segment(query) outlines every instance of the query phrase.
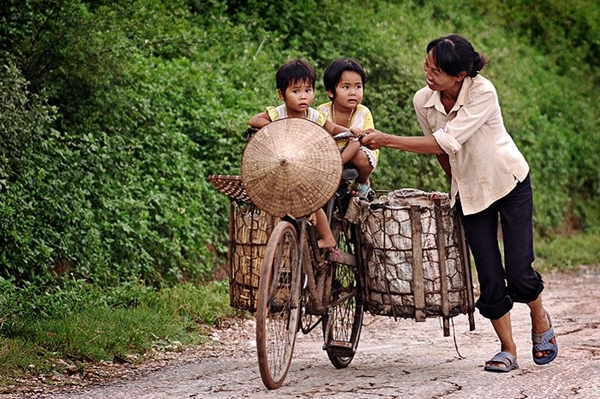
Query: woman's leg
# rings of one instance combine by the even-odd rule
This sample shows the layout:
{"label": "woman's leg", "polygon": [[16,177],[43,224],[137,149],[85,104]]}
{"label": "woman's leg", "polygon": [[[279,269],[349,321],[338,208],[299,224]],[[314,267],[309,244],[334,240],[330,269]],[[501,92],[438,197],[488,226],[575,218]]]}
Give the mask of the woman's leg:
{"label": "woman's leg", "polygon": [[475,262],[480,289],[480,296],[476,304],[482,316],[492,320],[500,318],[512,309],[512,301],[508,294],[505,281],[505,273],[498,242],[498,215],[493,206],[479,213],[465,216],[462,212],[461,204],[457,201],[457,209],[460,215],[468,243]]}
{"label": "woman's leg", "polygon": [[[495,208],[491,207],[477,214],[464,216],[460,203],[456,203],[471,252],[475,261],[480,287],[480,295],[476,305],[483,316],[490,319],[493,327],[500,341],[501,351],[507,352],[514,356],[515,363],[517,357],[516,344],[513,337],[510,313],[513,303],[507,292],[503,266],[498,241],[498,214]],[[488,361],[485,366],[507,367],[504,363]]]}
{"label": "woman's leg", "polygon": [[502,224],[504,251],[504,260],[508,293],[515,302],[528,303],[536,299],[543,289],[543,282],[541,276],[533,269],[532,264],[534,260],[533,225],[533,197],[529,177],[520,183],[506,196],[497,202]]}
{"label": "woman's leg", "polygon": [[[518,183],[514,190],[498,202],[501,218],[503,236],[506,274],[508,292],[514,301],[526,303],[530,309],[532,324],[532,333],[537,334],[542,334],[550,329],[550,322],[543,306],[541,293],[544,288],[543,281],[540,274],[535,271],[532,266],[534,259],[533,226],[533,196],[529,176],[522,182]],[[537,359],[551,355],[552,351],[538,351],[533,354]],[[549,342],[556,344],[556,338],[552,338]]]}
{"label": "woman's leg", "polygon": [[[548,315],[542,304],[542,297],[540,294],[535,301],[527,303],[530,309],[532,324],[532,332],[535,334],[542,334],[550,329],[550,322],[548,318]],[[550,355],[552,351],[534,351],[534,356],[539,359]],[[550,340],[551,344],[556,344],[556,339],[555,337]]]}
{"label": "woman's leg", "polygon": [[[501,345],[501,351],[509,352],[513,355],[515,363],[517,362],[517,348],[513,338],[511,320],[510,316],[510,312],[505,314],[505,315],[498,319],[491,320],[492,325],[500,341]],[[501,367],[507,367],[504,363],[500,362],[496,362],[488,361],[486,365]]]}

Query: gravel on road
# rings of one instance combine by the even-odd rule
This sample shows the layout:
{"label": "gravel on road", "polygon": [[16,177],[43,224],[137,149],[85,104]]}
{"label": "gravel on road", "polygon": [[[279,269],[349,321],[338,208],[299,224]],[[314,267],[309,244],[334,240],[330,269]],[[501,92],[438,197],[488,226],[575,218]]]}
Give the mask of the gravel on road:
{"label": "gravel on road", "polygon": [[552,317],[559,345],[559,354],[554,362],[546,366],[536,366],[532,360],[530,321],[527,305],[515,304],[512,318],[520,368],[509,373],[491,373],[483,371],[484,362],[499,351],[499,344],[489,322],[476,313],[476,329],[470,332],[467,316],[453,318],[450,337],[444,337],[439,319],[429,319],[419,324],[411,319],[396,320],[387,317],[366,315],[357,354],[348,368],[337,370],[330,364],[323,350],[319,327],[307,336],[299,333],[290,370],[283,387],[270,391],[262,385],[256,359],[253,320],[239,320],[212,332],[212,343],[195,350],[186,351],[134,367],[122,367],[128,372],[116,373],[118,378],[94,380],[94,384],[83,388],[77,383],[71,388],[59,379],[36,386],[16,388],[14,393],[0,394],[0,399],[33,398],[78,399],[145,399],[208,398],[212,399],[305,398],[446,398],[450,399],[499,397],[511,399],[532,398],[600,399],[600,271],[596,268],[583,268],[578,273],[551,273],[545,275],[544,305]]}

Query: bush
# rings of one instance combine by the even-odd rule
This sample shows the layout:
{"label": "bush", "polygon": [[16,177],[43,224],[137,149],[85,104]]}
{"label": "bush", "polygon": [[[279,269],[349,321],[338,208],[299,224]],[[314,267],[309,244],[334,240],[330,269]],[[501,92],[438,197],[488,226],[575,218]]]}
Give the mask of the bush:
{"label": "bush", "polygon": [[[320,73],[335,58],[346,55],[360,60],[368,74],[364,103],[373,111],[376,128],[395,134],[420,135],[412,107],[412,94],[425,84],[422,73],[424,48],[430,39],[456,31],[465,35],[493,62],[482,72],[496,84],[508,129],[530,163],[535,191],[535,219],[537,232],[545,236],[574,229],[593,230],[599,223],[599,143],[595,136],[599,104],[586,99],[595,98],[597,82],[597,14],[584,12],[594,6],[587,0],[567,3],[554,1],[541,5],[524,2],[441,1],[307,2],[253,0],[249,2],[220,0],[134,1],[9,1],[0,21],[0,44],[5,52],[2,82],[0,206],[3,275],[23,282],[42,277],[50,284],[55,276],[68,276],[107,286],[135,278],[157,287],[207,279],[226,259],[228,200],[205,181],[209,174],[239,174],[244,144],[241,135],[251,115],[279,102],[273,81],[276,69],[291,58],[307,58]],[[383,149],[372,182],[376,189],[416,188],[446,191],[449,185],[434,157]],[[315,105],[327,100],[319,78]]]}

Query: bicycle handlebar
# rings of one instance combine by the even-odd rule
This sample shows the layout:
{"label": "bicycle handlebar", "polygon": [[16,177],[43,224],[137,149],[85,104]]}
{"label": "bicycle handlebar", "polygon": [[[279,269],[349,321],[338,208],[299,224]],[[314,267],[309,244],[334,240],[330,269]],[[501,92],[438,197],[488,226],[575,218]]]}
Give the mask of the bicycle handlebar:
{"label": "bicycle handlebar", "polygon": [[350,131],[344,131],[346,132],[339,133],[333,136],[333,139],[337,141],[337,140],[341,140],[350,138],[354,137],[354,134]]}

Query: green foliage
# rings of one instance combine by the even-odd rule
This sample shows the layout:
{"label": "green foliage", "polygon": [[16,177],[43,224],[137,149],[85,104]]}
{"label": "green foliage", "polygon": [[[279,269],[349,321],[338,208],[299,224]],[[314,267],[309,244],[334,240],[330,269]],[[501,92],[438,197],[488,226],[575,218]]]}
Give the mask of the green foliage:
{"label": "green foliage", "polygon": [[[425,84],[421,69],[425,46],[432,38],[455,31],[464,34],[493,61],[482,73],[493,80],[498,90],[507,127],[530,163],[535,190],[536,228],[543,237],[570,229],[593,230],[598,226],[600,185],[597,131],[599,104],[585,99],[596,98],[598,73],[598,6],[588,0],[572,2],[478,1],[326,1],[216,0],[136,1],[71,0],[8,0],[0,21],[0,42],[5,66],[0,77],[2,88],[0,187],[2,191],[0,210],[3,276],[15,276],[20,284],[40,278],[52,285],[54,276],[71,276],[108,287],[135,278],[157,287],[206,279],[225,259],[229,200],[205,181],[209,174],[239,174],[244,144],[241,135],[251,115],[279,102],[275,92],[274,73],[283,62],[298,57],[311,61],[320,73],[332,59],[346,55],[360,60],[368,74],[364,102],[374,113],[376,128],[395,134],[420,135],[412,107],[412,94]],[[446,191],[449,185],[434,157],[383,149],[372,183],[379,190],[407,187]],[[327,100],[320,80],[315,105]]]}
{"label": "green foliage", "polygon": [[[556,0],[547,0],[542,2],[518,0],[501,2],[477,1],[472,2],[484,17],[503,27],[508,31],[525,37],[532,46],[555,62],[560,74],[570,74],[578,70],[587,72],[591,69],[597,69],[600,65],[600,6],[596,0],[580,0],[568,2]],[[592,78],[598,83],[597,76]]]}
{"label": "green foliage", "polygon": [[[91,285],[84,281],[66,280],[63,287],[57,286],[42,290],[34,284],[18,287],[13,280],[0,279],[0,374],[3,378],[15,376],[26,370],[37,373],[55,371],[62,372],[70,364],[80,368],[87,362],[120,358],[135,361],[136,357],[130,356],[147,353],[151,350],[178,350],[184,345],[194,345],[200,343],[207,325],[215,324],[219,317],[231,316],[233,312],[228,304],[229,300],[226,283],[213,283],[203,286],[184,284],[158,291],[135,281],[129,281],[111,289]],[[65,358],[69,363],[56,361]]]}
{"label": "green foliage", "polygon": [[536,265],[542,270],[550,270],[569,271],[576,270],[582,265],[586,266],[597,267],[600,261],[600,235],[596,234],[589,234],[585,235],[579,234],[564,236],[551,239],[543,239],[538,241],[536,245]]}
{"label": "green foliage", "polygon": [[[0,134],[2,139],[0,143],[0,244],[0,261],[4,266],[0,273],[5,276],[21,276],[29,274],[29,270],[37,265],[49,263],[60,246],[58,242],[61,228],[60,212],[49,204],[42,207],[42,203],[55,196],[54,192],[62,183],[52,178],[52,169],[59,160],[53,160],[47,164],[50,143],[59,137],[59,133],[51,128],[56,111],[45,103],[43,95],[29,92],[26,82],[9,57],[4,65],[0,77]],[[50,242],[58,243],[54,248]],[[39,268],[36,272],[43,273]]]}
{"label": "green foliage", "polygon": [[[279,65],[295,57],[311,61],[320,74],[331,60],[343,56],[358,58],[368,73],[364,102],[373,112],[376,128],[395,134],[420,135],[412,106],[412,95],[425,84],[422,69],[425,47],[434,37],[456,32],[468,37],[492,62],[483,72],[497,87],[507,128],[530,163],[535,193],[535,226],[540,242],[537,262],[554,268],[597,263],[597,235],[600,224],[600,155],[598,85],[600,11],[594,0],[532,2],[521,0],[358,1],[188,0],[5,0],[0,15],[0,373],[4,377],[35,364],[35,371],[52,370],[54,358],[101,359],[198,342],[199,322],[214,323],[222,314],[229,314],[226,281],[205,286],[193,285],[211,278],[213,270],[225,262],[229,200],[206,181],[209,174],[239,174],[244,144],[241,135],[251,115],[279,102],[273,77]],[[409,187],[447,192],[449,184],[434,157],[381,149],[379,166],[371,180],[377,190]],[[327,100],[320,80],[314,105]],[[575,231],[589,233],[569,239],[555,236]]]}

